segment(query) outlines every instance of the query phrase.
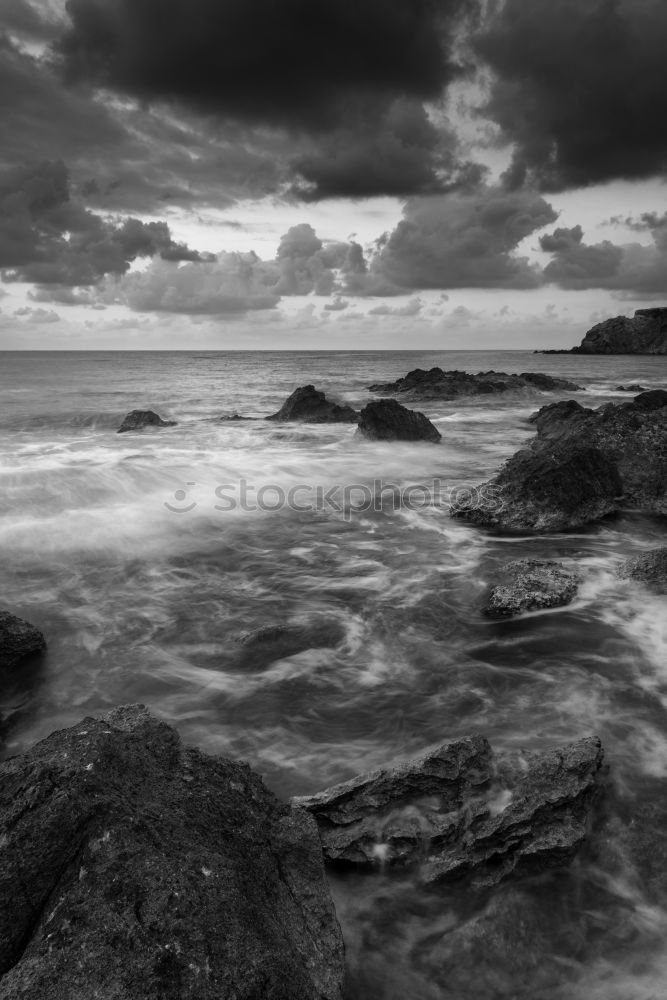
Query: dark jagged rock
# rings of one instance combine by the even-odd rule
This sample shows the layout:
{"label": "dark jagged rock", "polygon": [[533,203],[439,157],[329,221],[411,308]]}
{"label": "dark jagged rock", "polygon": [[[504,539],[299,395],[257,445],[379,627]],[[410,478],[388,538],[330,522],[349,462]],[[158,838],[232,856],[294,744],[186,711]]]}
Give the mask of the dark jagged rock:
{"label": "dark jagged rock", "polygon": [[588,331],[579,346],[572,349],[573,354],[641,354],[660,355],[667,354],[667,307],[658,307],[637,310],[632,318],[624,316],[615,317],[597,324]]}
{"label": "dark jagged rock", "polygon": [[526,611],[557,607],[567,605],[576,595],[580,579],[579,574],[567,569],[559,562],[540,560],[525,559],[511,562],[502,567],[501,574],[502,582],[493,587],[483,611],[489,617],[509,617]]}
{"label": "dark jagged rock", "polygon": [[652,550],[642,555],[625,561],[618,569],[620,577],[632,579],[645,584],[650,589],[661,594],[667,594],[667,547]]}
{"label": "dark jagged rock", "polygon": [[117,433],[122,433],[132,431],[138,431],[148,427],[156,427],[160,428],[165,427],[176,426],[176,421],[163,420],[158,414],[150,410],[133,410],[128,413],[124,419]]}
{"label": "dark jagged rock", "polygon": [[307,385],[296,389],[288,398],[279,411],[265,419],[279,422],[296,421],[302,421],[316,423],[348,423],[357,422],[358,414],[350,405],[343,405],[327,400],[325,394],[317,389],[312,385]]}
{"label": "dark jagged rock", "polygon": [[616,386],[616,391],[620,391],[636,393],[642,392],[646,391],[646,388],[638,384],[628,384],[627,386],[623,385]]}
{"label": "dark jagged rock", "polygon": [[200,1000],[209,996],[225,1000],[340,1000],[343,969],[342,940],[326,883],[316,825],[306,812],[279,803],[247,765],[209,756],[182,745],[175,731],[135,705],[51,735],[26,753],[0,765],[0,993],[4,999],[47,998],[126,1000]]}
{"label": "dark jagged rock", "polygon": [[426,756],[389,769],[362,775],[312,796],[293,800],[313,813],[318,823],[325,859],[331,863],[373,868],[419,864],[421,881],[427,884],[469,875],[477,885],[494,884],[516,870],[535,871],[567,862],[585,841],[588,816],[597,791],[603,756],[600,740],[592,737],[543,753],[494,753],[485,738],[475,737],[444,745]]}
{"label": "dark jagged rock", "polygon": [[261,418],[244,416],[237,413],[233,413],[235,414],[223,415],[218,419],[222,422],[243,422],[256,420]]}
{"label": "dark jagged rock", "polygon": [[595,410],[580,408],[571,401],[544,408],[533,418],[537,426],[537,435],[529,447],[516,453],[490,482],[479,489],[494,491],[501,501],[492,508],[481,507],[471,502],[452,504],[451,514],[476,524],[508,531],[551,531],[577,528],[628,505],[656,514],[667,515],[667,391],[655,390],[639,395],[627,403],[605,405]]}
{"label": "dark jagged rock", "polygon": [[362,410],[359,416],[359,432],[365,437],[371,440],[388,441],[425,441],[436,443],[440,441],[442,435],[423,413],[407,409],[395,400],[389,399],[381,399],[367,404]]}
{"label": "dark jagged rock", "polygon": [[474,375],[461,371],[444,371],[437,366],[429,370],[415,369],[403,377],[388,383],[378,383],[368,386],[369,391],[393,394],[403,394],[416,399],[451,399],[468,396],[501,393],[511,391],[579,391],[582,387],[570,381],[553,377],[539,373],[523,373],[519,375],[492,371],[478,373]]}
{"label": "dark jagged rock", "polygon": [[303,624],[281,624],[267,625],[241,633],[238,638],[241,653],[238,666],[243,670],[259,670],[264,669],[277,660],[295,655],[310,649],[332,648],[342,642],[345,636],[345,631],[338,621],[326,620],[314,621]]}
{"label": "dark jagged rock", "polygon": [[46,649],[46,642],[44,636],[36,627],[24,620],[5,611],[0,611],[0,678],[8,675],[27,658],[40,654]]}

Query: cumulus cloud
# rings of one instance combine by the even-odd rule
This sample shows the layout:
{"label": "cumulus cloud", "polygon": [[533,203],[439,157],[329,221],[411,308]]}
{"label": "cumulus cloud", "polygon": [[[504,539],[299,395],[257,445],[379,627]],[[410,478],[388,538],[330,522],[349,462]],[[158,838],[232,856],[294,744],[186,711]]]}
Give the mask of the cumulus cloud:
{"label": "cumulus cloud", "polygon": [[71,199],[67,169],[61,161],[46,161],[32,166],[10,169],[0,176],[0,266],[5,280],[20,280],[45,285],[94,285],[104,274],[124,274],[137,257],[149,257],[159,254],[170,260],[200,260],[199,254],[172,240],[168,225],[163,222],[146,223],[134,218],[119,220],[104,218],[88,210],[79,201]]}
{"label": "cumulus cloud", "polygon": [[667,117],[667,89],[664,85],[665,50],[667,46],[667,5],[661,0],[493,0],[490,20],[475,42],[479,56],[494,71],[494,81],[485,112],[500,126],[504,139],[515,144],[514,161],[507,179],[516,186],[530,180],[546,191],[577,187],[618,178],[644,178],[667,172],[667,133],[662,124]]}
{"label": "cumulus cloud", "polygon": [[399,287],[415,289],[477,287],[510,288],[530,288],[542,283],[540,271],[525,258],[513,253],[523,238],[557,219],[556,211],[539,195],[529,191],[509,192],[496,187],[484,187],[472,193],[457,192],[438,197],[411,200],[406,205],[403,218],[381,245],[380,251],[373,262],[372,271]]}
{"label": "cumulus cloud", "polygon": [[545,279],[567,289],[603,288],[623,292],[650,294],[667,293],[667,214],[646,213],[634,224],[635,228],[650,232],[654,242],[648,246],[637,243],[618,245],[605,241],[595,244],[585,244],[582,227],[578,225],[570,229],[558,229],[540,239],[542,249],[554,255],[544,270]]}
{"label": "cumulus cloud", "polygon": [[59,322],[61,318],[55,311],[42,308],[22,307],[14,311],[14,316],[18,317],[29,323],[40,324],[47,324]]}
{"label": "cumulus cloud", "polygon": [[423,307],[423,301],[418,297],[412,297],[405,305],[392,307],[385,303],[383,303],[369,310],[369,315],[413,317],[419,314]]}

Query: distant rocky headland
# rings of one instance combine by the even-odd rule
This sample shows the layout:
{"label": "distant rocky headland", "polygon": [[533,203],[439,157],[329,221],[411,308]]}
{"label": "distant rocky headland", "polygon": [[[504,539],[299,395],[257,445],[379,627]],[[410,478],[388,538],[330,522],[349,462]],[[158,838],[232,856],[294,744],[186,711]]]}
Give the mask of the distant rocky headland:
{"label": "distant rocky headland", "polygon": [[667,355],[667,307],[656,307],[636,310],[633,317],[621,316],[606,320],[594,326],[587,332],[579,346],[564,350],[545,350],[536,353],[553,354],[604,354],[609,355],[622,354]]}

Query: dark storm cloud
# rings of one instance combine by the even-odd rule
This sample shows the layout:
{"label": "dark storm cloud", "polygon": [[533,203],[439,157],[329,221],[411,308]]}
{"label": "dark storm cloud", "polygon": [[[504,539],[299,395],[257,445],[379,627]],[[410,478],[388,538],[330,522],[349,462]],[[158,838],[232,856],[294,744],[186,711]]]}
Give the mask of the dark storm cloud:
{"label": "dark storm cloud", "polygon": [[475,43],[479,55],[494,70],[495,78],[485,112],[501,127],[503,138],[515,144],[514,160],[506,179],[515,187],[528,181],[547,191],[588,185],[616,178],[643,178],[667,172],[667,88],[665,84],[665,53],[667,49],[667,4],[659,0],[496,0],[489,23]]}
{"label": "dark storm cloud", "polygon": [[5,280],[21,280],[44,285],[92,285],[106,274],[124,274],[137,257],[150,257],[160,253],[170,260],[199,260],[199,254],[172,240],[168,225],[163,222],[146,223],[134,218],[115,220],[101,217],[70,198],[68,173],[63,162],[46,161],[36,165],[11,169],[0,175],[0,262]]}
{"label": "dark storm cloud", "polygon": [[70,0],[67,9],[72,24],[56,46],[69,79],[90,81],[146,99],[186,101],[194,109],[251,121],[328,130],[345,120],[346,106],[361,96],[436,98],[460,69],[452,53],[452,38],[462,16],[474,8],[473,0],[299,0],[123,0]]}
{"label": "dark storm cloud", "polygon": [[605,241],[595,244],[585,244],[581,225],[568,229],[558,229],[540,239],[542,249],[553,254],[552,260],[544,269],[544,279],[566,289],[602,288],[621,292],[651,295],[667,293],[667,215],[661,216],[652,213],[643,215],[636,228],[650,231],[654,243],[648,246],[637,243],[618,245]]}
{"label": "dark storm cloud", "polygon": [[541,273],[525,257],[515,256],[513,252],[524,238],[556,219],[556,211],[539,195],[529,191],[508,192],[495,187],[484,187],[472,193],[457,192],[438,197],[415,199],[406,205],[403,219],[384,241],[371,269],[375,275],[381,275],[398,287],[415,289],[477,287],[510,288],[530,288],[541,284]]}

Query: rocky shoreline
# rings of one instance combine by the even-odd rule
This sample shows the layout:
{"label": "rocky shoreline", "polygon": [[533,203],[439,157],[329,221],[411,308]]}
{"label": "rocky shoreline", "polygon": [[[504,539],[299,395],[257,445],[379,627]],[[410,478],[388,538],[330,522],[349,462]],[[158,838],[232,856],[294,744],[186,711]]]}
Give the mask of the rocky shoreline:
{"label": "rocky shoreline", "polygon": [[585,335],[580,345],[564,350],[543,350],[535,353],[550,354],[619,355],[667,355],[667,307],[654,307],[636,310],[633,317],[619,316],[601,322],[592,327]]}

